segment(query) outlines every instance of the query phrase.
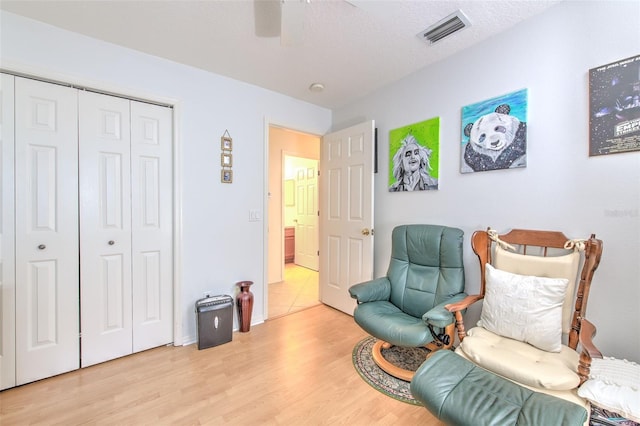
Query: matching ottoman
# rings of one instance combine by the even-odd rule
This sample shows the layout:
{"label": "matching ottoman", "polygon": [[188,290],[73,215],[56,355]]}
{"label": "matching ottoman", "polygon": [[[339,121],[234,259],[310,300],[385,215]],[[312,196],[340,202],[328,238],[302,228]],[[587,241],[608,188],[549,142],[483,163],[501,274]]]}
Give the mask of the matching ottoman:
{"label": "matching ottoman", "polygon": [[448,350],[442,350],[433,354],[416,372],[410,385],[413,396],[425,406],[431,413],[444,422],[451,425],[467,425],[471,426],[492,425],[505,426],[509,425],[530,426],[553,425],[584,425],[588,417],[587,411],[579,405],[557,398],[530,390],[489,372]]}

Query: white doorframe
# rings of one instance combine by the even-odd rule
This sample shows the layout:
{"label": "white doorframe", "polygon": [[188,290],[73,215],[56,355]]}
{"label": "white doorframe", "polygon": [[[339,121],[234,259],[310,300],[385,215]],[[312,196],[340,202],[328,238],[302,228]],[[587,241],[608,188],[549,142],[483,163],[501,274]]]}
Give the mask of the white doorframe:
{"label": "white doorframe", "polygon": [[[269,249],[268,244],[268,232],[269,216],[268,212],[269,200],[269,161],[270,157],[269,152],[270,143],[269,138],[269,131],[270,127],[279,127],[314,136],[323,137],[312,131],[297,127],[295,124],[278,122],[265,115],[263,129],[264,144],[263,155],[263,212],[263,261],[262,265],[263,279],[263,312],[265,315],[265,319],[268,319],[268,253]],[[320,160],[317,161],[320,165]]]}
{"label": "white doorframe", "polygon": [[101,81],[83,78],[64,73],[54,72],[48,69],[15,62],[7,62],[0,71],[21,76],[65,85],[89,88],[108,94],[117,94],[132,99],[170,106],[173,110],[173,200],[173,286],[174,307],[173,318],[174,322],[173,331],[173,346],[183,346],[182,308],[181,304],[182,280],[183,227],[182,212],[182,157],[181,124],[182,106],[179,100],[119,86]]}

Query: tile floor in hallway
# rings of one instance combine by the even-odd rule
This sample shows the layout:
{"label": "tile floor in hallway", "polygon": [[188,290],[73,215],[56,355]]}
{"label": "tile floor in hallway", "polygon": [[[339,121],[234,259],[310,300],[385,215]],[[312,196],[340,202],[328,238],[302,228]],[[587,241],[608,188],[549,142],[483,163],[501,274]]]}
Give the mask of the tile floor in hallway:
{"label": "tile floor in hallway", "polygon": [[276,283],[269,284],[268,306],[268,318],[271,319],[320,304],[319,300],[318,277],[318,272],[297,265],[293,263],[285,264],[284,275],[284,281]]}

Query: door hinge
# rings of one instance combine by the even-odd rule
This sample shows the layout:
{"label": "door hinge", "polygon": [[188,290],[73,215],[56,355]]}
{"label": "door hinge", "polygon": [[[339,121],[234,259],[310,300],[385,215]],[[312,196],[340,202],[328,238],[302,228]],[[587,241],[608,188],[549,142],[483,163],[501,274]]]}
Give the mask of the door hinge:
{"label": "door hinge", "polygon": [[321,255],[320,254],[319,249],[317,252],[317,256]]}

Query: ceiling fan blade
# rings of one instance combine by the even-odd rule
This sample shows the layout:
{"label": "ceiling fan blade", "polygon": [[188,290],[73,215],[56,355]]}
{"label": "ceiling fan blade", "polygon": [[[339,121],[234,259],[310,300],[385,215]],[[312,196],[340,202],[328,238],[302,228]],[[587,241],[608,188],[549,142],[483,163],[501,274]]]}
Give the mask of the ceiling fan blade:
{"label": "ceiling fan blade", "polygon": [[276,37],[280,35],[281,31],[281,0],[254,0],[254,14],[255,34],[259,37]]}
{"label": "ceiling fan blade", "polygon": [[389,12],[389,10],[387,2],[380,1],[362,0],[343,0],[352,6],[360,9],[367,13],[372,15],[377,18],[381,18],[387,16]]}
{"label": "ceiling fan blade", "polygon": [[304,21],[306,2],[299,0],[283,0],[281,6],[281,45],[293,47],[294,46],[299,46],[302,44],[304,37]]}

